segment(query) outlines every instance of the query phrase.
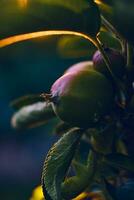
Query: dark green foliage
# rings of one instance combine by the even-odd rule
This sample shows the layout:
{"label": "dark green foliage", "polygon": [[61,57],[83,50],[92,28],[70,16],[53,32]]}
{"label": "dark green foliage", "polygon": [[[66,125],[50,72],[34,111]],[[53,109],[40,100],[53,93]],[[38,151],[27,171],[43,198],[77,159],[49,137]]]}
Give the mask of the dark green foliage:
{"label": "dark green foliage", "polygon": [[[81,1],[79,0],[79,2],[75,0],[73,2],[73,4],[71,0],[64,2],[60,0],[58,1],[52,1],[43,0],[45,1],[40,1],[40,3],[35,2],[33,8],[31,5],[31,11],[34,17],[40,16],[46,23],[46,29],[45,26],[45,22],[43,28],[47,30],[68,30],[75,31],[91,35],[91,36],[95,36],[99,31],[100,25],[100,14],[98,8],[92,0],[88,1],[87,0]],[[40,6],[40,9],[38,9],[37,10],[38,6]],[[94,18],[94,21],[92,21],[92,18]],[[35,11],[36,8],[36,12]]]}
{"label": "dark green foliage", "polygon": [[[67,69],[64,74],[51,87],[50,94],[46,95],[45,99],[39,95],[29,95],[15,101],[10,105],[18,111],[13,115],[11,123],[13,127],[18,129],[34,127],[38,125],[44,124],[53,118],[57,118],[58,124],[54,131],[57,136],[63,136],[52,147],[48,153],[45,161],[42,176],[42,184],[44,195],[46,200],[69,200],[74,198],[81,193],[85,191],[92,192],[95,186],[107,200],[134,200],[134,184],[132,178],[128,183],[128,179],[134,172],[134,158],[131,156],[130,149],[133,149],[134,113],[133,98],[134,84],[133,86],[134,44],[134,4],[133,0],[102,0],[98,1],[88,0],[29,0],[28,4],[25,9],[20,8],[15,1],[6,5],[6,1],[1,0],[0,4],[1,8],[2,16],[8,16],[3,23],[3,17],[0,18],[1,28],[1,37],[10,36],[16,34],[26,33],[36,31],[43,31],[43,35],[49,30],[53,30],[50,35],[57,34],[54,41],[60,56],[68,58],[77,58],[88,57],[88,60],[79,61]],[[37,37],[28,34],[29,38],[24,38],[17,40],[15,36],[13,40],[0,40],[0,46],[12,44],[16,42],[39,37],[35,34]],[[83,159],[84,155],[84,148],[79,148],[83,141],[87,143],[89,156]],[[70,176],[71,166],[75,171],[73,176]],[[91,60],[90,60],[96,47],[99,48]],[[65,35],[59,38],[60,33]],[[46,48],[45,54],[49,49]]]}
{"label": "dark green foliage", "polygon": [[[75,128],[66,133],[50,150],[45,160],[42,177],[42,185],[44,192],[44,197],[45,195],[45,191],[47,191],[48,195],[54,200],[60,200],[62,199],[61,194],[61,185],[65,178],[70,165],[72,160],[75,153],[75,151],[82,135],[82,131],[80,129],[76,128]],[[46,198],[46,200],[50,200],[48,199]]]}
{"label": "dark green foliage", "polygon": [[91,43],[88,42],[88,41],[81,37],[75,36],[65,36],[61,37],[61,38],[58,43],[57,49],[60,56],[64,58],[73,58],[88,57],[92,55],[95,50],[95,46]]}
{"label": "dark green foliage", "polygon": [[46,123],[50,120],[54,118],[55,116],[54,112],[52,108],[51,104],[44,102],[40,102],[36,103],[33,103],[35,104],[25,106],[21,108],[13,115],[12,120],[11,122],[13,127],[18,129],[29,128],[35,127]]}
{"label": "dark green foliage", "polygon": [[121,154],[112,154],[105,157],[105,162],[110,165],[116,168],[119,168],[124,169],[130,171],[132,171],[133,173],[134,169],[134,158],[132,157]]}
{"label": "dark green foliage", "polygon": [[114,3],[114,12],[113,10],[114,18],[114,22],[115,26],[117,29],[123,36],[125,38],[131,43],[134,44],[134,36],[133,38],[134,32],[134,22],[133,24],[134,16],[134,1],[132,0],[116,0]]}
{"label": "dark green foliage", "polygon": [[97,163],[96,155],[91,151],[89,154],[88,162],[86,166],[83,165],[75,162],[74,164],[75,166],[76,172],[76,176],[71,177],[66,180],[65,181],[62,185],[62,194],[64,198],[68,200],[73,198],[77,196],[79,194],[85,189],[92,184],[95,176],[96,171]]}
{"label": "dark green foliage", "polygon": [[[75,31],[87,34],[94,36],[99,32],[100,26],[100,14],[98,8],[95,3],[91,0],[90,1],[86,0],[82,1],[83,0],[70,0],[66,1],[58,0],[37,0],[28,2],[28,6],[24,9],[21,8],[17,2],[12,3],[10,0],[4,2],[4,1],[0,2],[0,7],[3,7],[0,20],[1,26],[1,31],[2,37],[9,36],[22,33],[33,32],[39,30],[66,30]],[[6,14],[5,22],[3,20],[3,16],[4,18]]]}

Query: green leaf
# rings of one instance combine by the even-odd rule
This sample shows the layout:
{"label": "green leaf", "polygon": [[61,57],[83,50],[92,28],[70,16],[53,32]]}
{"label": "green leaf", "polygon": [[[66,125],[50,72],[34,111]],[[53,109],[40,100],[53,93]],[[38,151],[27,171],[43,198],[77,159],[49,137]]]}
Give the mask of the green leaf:
{"label": "green leaf", "polygon": [[[61,185],[65,178],[67,172],[75,153],[75,151],[82,135],[82,131],[80,129],[76,128],[74,128],[64,135],[63,136],[49,151],[45,160],[42,177],[42,184],[43,189],[46,200],[52,199],[53,200],[61,200]],[[49,197],[48,199],[45,195],[46,193],[48,197]]]}
{"label": "green leaf", "polygon": [[[59,40],[57,45],[57,49],[60,56],[64,58],[73,58],[88,57],[88,58],[92,57],[93,53],[96,51],[96,47],[91,43],[90,43],[84,38],[76,36],[70,36],[66,35],[68,36],[62,36]],[[119,41],[114,37],[113,36],[113,35],[106,31],[101,31],[99,35],[99,38],[101,42],[105,45],[109,47],[119,49],[120,51],[121,47]]]}
{"label": "green leaf", "polygon": [[116,145],[115,143],[116,147],[116,151],[117,153],[127,155],[127,149],[124,142],[120,139],[120,138],[116,140]]}
{"label": "green leaf", "polygon": [[13,116],[11,120],[11,123],[13,127],[17,129],[32,128],[46,123],[53,118],[56,117],[51,105],[51,104],[44,102],[45,103],[39,102],[34,104],[26,106],[17,111]]}
{"label": "green leaf", "polygon": [[116,168],[122,168],[129,171],[134,171],[134,158],[132,157],[120,154],[111,154],[106,156],[105,155],[104,161],[108,164]]}
{"label": "green leaf", "polygon": [[85,190],[86,188],[92,184],[95,176],[97,164],[96,157],[96,156],[91,150],[90,155],[88,160],[88,164],[86,166],[81,164],[78,165],[78,162],[76,167],[76,162],[75,164],[75,168],[77,168],[76,173],[77,171],[77,175],[69,178],[65,180],[63,184],[62,185],[62,195],[64,198],[65,199],[71,199],[75,197]]}
{"label": "green leaf", "polygon": [[[96,4],[91,0],[90,1],[86,0],[81,1],[75,0],[58,1],[48,0],[43,0],[41,4],[41,2],[35,3],[33,7],[31,7],[32,13],[32,15],[36,17],[38,16],[42,19],[44,20],[44,25],[43,29],[50,30],[67,30],[79,32],[87,34],[91,36],[95,36],[99,31],[100,27],[100,13],[98,8]],[[35,11],[36,8],[36,13]]]}
{"label": "green leaf", "polygon": [[109,5],[112,5],[114,0],[100,0],[100,2],[105,3]]}
{"label": "green leaf", "polygon": [[95,46],[91,43],[90,43],[85,39],[81,37],[71,36],[64,36],[60,38],[58,43],[57,48],[59,55],[64,58],[74,58],[87,57],[92,56],[95,50],[96,50]]}
{"label": "green leaf", "polygon": [[73,160],[72,163],[73,167],[75,170],[77,176],[81,176],[83,173],[83,171],[87,170],[87,166],[86,165],[79,162],[75,160]]}
{"label": "green leaf", "polygon": [[73,11],[74,12],[79,12],[77,13],[81,12],[85,7],[85,9],[89,7],[89,3],[90,2],[92,1],[90,0],[89,2],[87,0],[77,0],[77,4],[76,5],[76,0],[67,0],[69,1],[63,0],[65,1],[61,0],[38,0],[38,2],[39,2],[50,5],[56,5],[61,6],[65,8],[67,8]]}
{"label": "green leaf", "polygon": [[10,106],[17,110],[24,106],[25,106],[35,103],[40,102],[44,102],[45,101],[44,98],[39,95],[35,95],[29,94],[31,95],[27,95],[19,98],[11,102]]}
{"label": "green leaf", "polygon": [[102,43],[108,47],[115,48],[119,50],[121,49],[121,46],[119,40],[114,37],[110,32],[105,31],[101,31],[99,35],[99,38]]}
{"label": "green leaf", "polygon": [[0,2],[0,7],[2,7],[0,18],[1,29],[0,32],[2,38],[13,35],[42,30],[68,30],[88,34],[91,36],[95,36],[99,32],[100,26],[100,13],[97,5],[91,0],[90,1],[86,0],[64,0],[66,1],[60,0],[39,0],[29,1],[26,7],[22,8],[17,2],[13,2],[9,0]]}
{"label": "green leaf", "polygon": [[103,14],[106,18],[107,19],[111,22],[112,21],[113,13],[113,4],[112,0],[110,0],[110,4],[109,2],[106,2],[102,0],[97,1],[97,0],[95,1],[97,2],[101,12],[101,14]]}

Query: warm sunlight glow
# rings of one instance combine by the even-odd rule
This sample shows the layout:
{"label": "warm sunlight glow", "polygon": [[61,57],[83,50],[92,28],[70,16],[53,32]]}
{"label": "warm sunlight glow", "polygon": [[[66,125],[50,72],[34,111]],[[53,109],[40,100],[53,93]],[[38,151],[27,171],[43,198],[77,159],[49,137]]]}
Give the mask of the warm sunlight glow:
{"label": "warm sunlight glow", "polygon": [[99,0],[95,0],[95,3],[99,4],[103,3]]}
{"label": "warm sunlight glow", "polygon": [[93,200],[105,200],[104,196],[102,195],[100,191],[95,191],[97,192],[84,192],[77,196],[76,198],[72,199],[73,200],[85,200],[89,198]]}
{"label": "warm sunlight glow", "polygon": [[44,198],[42,190],[42,187],[41,186],[37,186],[34,190],[32,194],[32,198],[31,196],[30,200],[43,200]]}
{"label": "warm sunlight glow", "polygon": [[26,8],[28,3],[28,0],[17,0],[20,7],[22,8]]}
{"label": "warm sunlight glow", "polygon": [[104,3],[100,0],[95,0],[96,5],[97,4],[104,10],[111,13],[112,12],[112,8],[108,5],[105,3]]}
{"label": "warm sunlight glow", "polygon": [[82,193],[75,198],[71,200],[81,200],[88,197],[88,193],[84,192]]}
{"label": "warm sunlight glow", "polygon": [[8,46],[15,43],[28,40],[41,37],[45,37],[55,35],[73,35],[80,36],[88,40],[93,43],[94,43],[94,39],[93,39],[90,37],[84,34],[78,32],[68,31],[52,30],[54,31],[42,31],[30,33],[18,35],[13,36],[3,39],[0,40],[0,48]]}

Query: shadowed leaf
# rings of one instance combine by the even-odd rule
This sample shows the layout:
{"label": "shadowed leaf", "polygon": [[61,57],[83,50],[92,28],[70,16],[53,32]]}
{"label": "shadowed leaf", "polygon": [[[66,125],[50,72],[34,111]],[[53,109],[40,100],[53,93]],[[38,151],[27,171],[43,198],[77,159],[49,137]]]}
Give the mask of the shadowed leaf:
{"label": "shadowed leaf", "polygon": [[57,49],[60,56],[66,58],[76,58],[88,56],[88,57],[92,55],[96,49],[93,44],[88,42],[88,41],[81,37],[71,36],[65,36],[61,37],[58,43]]}
{"label": "shadowed leaf", "polygon": [[14,114],[12,118],[11,123],[13,127],[18,129],[31,128],[47,123],[50,120],[55,117],[55,114],[52,108],[51,104],[45,103],[47,102],[41,103],[43,102],[39,102],[37,103],[23,107]]}
{"label": "shadowed leaf", "polygon": [[48,199],[45,195],[46,200],[49,200],[50,198],[53,200],[61,200],[61,184],[64,180],[67,172],[75,153],[75,151],[80,140],[82,133],[82,132],[80,129],[76,128],[71,130],[64,135],[62,137],[49,151],[45,161],[44,166],[42,177],[42,185],[44,192],[44,196],[47,192]]}
{"label": "shadowed leaf", "polygon": [[76,174],[77,175],[66,179],[62,185],[62,195],[64,198],[65,199],[71,199],[75,197],[85,190],[85,189],[93,183],[95,175],[97,163],[95,154],[91,151],[89,155],[88,161],[87,165],[79,164],[75,162]]}
{"label": "shadowed leaf", "polygon": [[111,154],[105,157],[105,162],[110,165],[116,168],[121,168],[125,169],[129,171],[134,171],[134,158],[132,157],[120,154]]}

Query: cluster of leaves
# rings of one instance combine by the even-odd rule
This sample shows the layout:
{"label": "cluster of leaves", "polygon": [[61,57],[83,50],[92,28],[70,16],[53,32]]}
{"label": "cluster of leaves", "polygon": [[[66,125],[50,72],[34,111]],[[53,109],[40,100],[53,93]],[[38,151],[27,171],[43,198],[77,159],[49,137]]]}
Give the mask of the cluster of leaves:
{"label": "cluster of leaves", "polygon": [[[75,198],[76,196],[85,191],[86,193],[96,190],[101,191],[103,195],[103,199],[112,200],[120,199],[118,192],[118,188],[122,182],[130,177],[134,171],[134,161],[128,147],[129,143],[127,136],[128,132],[133,133],[133,84],[134,79],[133,70],[133,63],[134,27],[133,23],[134,15],[134,1],[121,0],[111,1],[107,0],[103,1],[99,0],[94,1],[90,0],[38,0],[38,2],[32,1],[27,11],[36,18],[43,19],[43,26],[41,22],[40,27],[43,31],[32,33],[23,32],[24,34],[19,35],[0,40],[0,47],[4,47],[11,44],[33,38],[58,35],[59,36],[64,35],[58,39],[58,48],[60,55],[67,57],[78,57],[90,55],[94,52],[96,47],[100,50],[107,67],[110,72],[110,62],[103,48],[104,46],[109,47],[113,47],[120,50],[124,56],[126,61],[126,73],[124,78],[120,80],[116,77],[112,76],[117,96],[117,101],[118,107],[115,113],[108,117],[108,119],[94,128],[82,129],[71,125],[61,121],[55,129],[55,133],[62,137],[53,146],[48,153],[44,164],[42,176],[42,182],[43,192],[46,200],[62,200]],[[14,128],[29,128],[46,123],[50,120],[57,117],[50,103],[44,101],[44,97],[39,95],[29,95],[13,102],[12,105],[17,111],[12,118],[12,124]],[[88,155],[84,160],[82,155],[81,146],[84,140],[88,147]],[[73,171],[74,176],[69,175]],[[130,198],[125,196],[125,200]],[[36,12],[33,11],[36,7]]]}

